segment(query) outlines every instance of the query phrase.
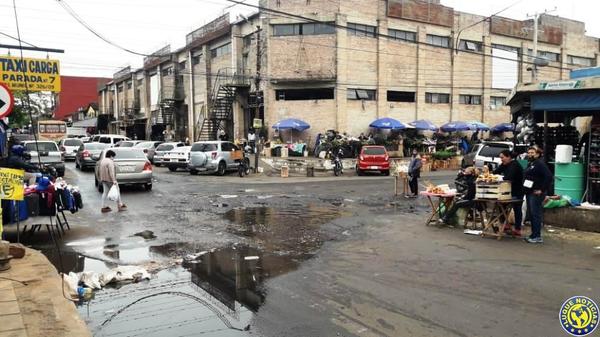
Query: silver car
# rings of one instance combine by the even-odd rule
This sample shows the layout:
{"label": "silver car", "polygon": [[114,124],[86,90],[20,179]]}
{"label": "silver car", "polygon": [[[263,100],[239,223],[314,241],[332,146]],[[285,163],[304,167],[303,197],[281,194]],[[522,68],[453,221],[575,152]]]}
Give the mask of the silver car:
{"label": "silver car", "polygon": [[163,143],[162,141],[142,141],[134,146],[134,148],[138,148],[142,149],[151,163],[154,163],[154,158],[156,150],[159,145]]}
{"label": "silver car", "polygon": [[[116,155],[114,159],[116,166],[116,174],[119,185],[141,185],[149,192],[152,188],[152,180],[153,174],[152,169],[152,165],[146,157],[145,153],[141,149],[127,148],[112,148]],[[101,161],[105,158],[105,154],[110,149],[104,149],[97,159],[98,160],[95,167],[95,185],[101,193],[103,189],[100,181],[100,175],[99,170]]]}
{"label": "silver car", "polygon": [[85,143],[80,146],[76,155],[75,164],[77,168],[83,171],[89,168],[93,169],[102,151],[109,147],[109,144],[97,143]]}
{"label": "silver car", "polygon": [[154,155],[153,162],[156,166],[160,166],[165,163],[163,163],[163,159],[165,154],[170,151],[176,148],[177,147],[181,147],[185,145],[183,142],[167,142],[159,145],[156,149]]}
{"label": "silver car", "polygon": [[195,175],[201,172],[217,173],[219,175],[223,175],[230,170],[237,170],[239,165],[239,161],[236,161],[236,155],[238,158],[241,154],[241,149],[231,142],[221,141],[210,141],[206,142],[198,142],[193,144],[190,154],[189,169],[190,174]]}
{"label": "silver car", "polygon": [[51,141],[38,141],[36,146],[36,141],[26,141],[21,144],[25,147],[25,151],[31,155],[31,164],[37,164],[40,162],[45,165],[50,166],[57,170],[57,175],[60,177],[64,176],[65,172],[65,166],[63,154],[60,151],[56,143]]}

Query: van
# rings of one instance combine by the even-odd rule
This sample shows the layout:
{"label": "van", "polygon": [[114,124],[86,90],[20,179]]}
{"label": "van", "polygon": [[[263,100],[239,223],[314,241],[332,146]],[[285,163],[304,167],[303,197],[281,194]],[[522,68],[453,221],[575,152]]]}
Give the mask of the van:
{"label": "van", "polygon": [[116,145],[118,142],[126,140],[130,140],[131,139],[127,137],[122,135],[108,134],[102,134],[100,135],[96,135],[91,138],[91,142],[94,142],[108,144],[112,147]]}

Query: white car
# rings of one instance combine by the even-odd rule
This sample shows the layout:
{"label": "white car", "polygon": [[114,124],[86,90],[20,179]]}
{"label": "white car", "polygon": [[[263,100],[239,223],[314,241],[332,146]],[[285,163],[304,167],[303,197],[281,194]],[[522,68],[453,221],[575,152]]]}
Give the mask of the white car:
{"label": "white car", "polygon": [[506,150],[513,151],[515,146],[512,142],[498,141],[487,141],[479,144],[476,144],[468,154],[463,157],[462,167],[473,166],[480,168],[486,165],[490,165],[495,168],[501,164],[501,161],[499,156],[502,151]]}
{"label": "white car", "polygon": [[167,142],[161,144],[157,146],[156,150],[154,152],[153,162],[156,166],[160,166],[164,164],[163,161],[163,157],[170,151],[177,148],[185,146],[183,142]]}
{"label": "white car", "polygon": [[170,171],[175,172],[178,168],[182,168],[187,169],[189,164],[190,156],[191,146],[181,146],[183,147],[178,147],[166,153],[162,159],[161,163],[167,167]]}
{"label": "white car", "polygon": [[80,139],[76,138],[66,138],[68,139],[64,139],[59,142],[59,148],[65,160],[75,160],[78,149],[80,148],[83,143]]}

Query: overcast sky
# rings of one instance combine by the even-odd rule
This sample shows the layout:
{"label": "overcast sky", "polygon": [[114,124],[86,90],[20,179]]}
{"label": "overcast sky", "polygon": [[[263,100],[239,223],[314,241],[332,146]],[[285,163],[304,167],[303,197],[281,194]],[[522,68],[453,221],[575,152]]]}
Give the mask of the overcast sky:
{"label": "overcast sky", "polygon": [[[66,0],[69,5],[94,29],[115,43],[141,53],[150,53],[170,43],[174,49],[184,45],[186,34],[208,22],[227,11],[233,11],[232,18],[241,12],[246,14],[255,10],[242,6],[226,9],[232,4],[225,0]],[[111,77],[118,69],[129,65],[135,68],[142,66],[142,57],[127,53],[104,42],[88,31],[71,17],[59,4],[57,0],[16,0],[22,40],[40,47],[64,49],[65,54],[50,54],[50,58],[55,58],[61,60],[62,75],[97,76]],[[600,2],[596,0],[523,0],[501,15],[517,19],[525,19],[527,14],[557,7],[555,14],[585,22],[589,36],[600,36],[600,21],[598,17]],[[453,7],[457,10],[484,15],[489,15],[514,3],[517,0],[442,0],[442,4]],[[0,32],[17,36],[11,0],[0,0]],[[0,34],[0,44],[17,44],[14,40]],[[46,57],[45,53],[25,52],[26,57]],[[8,53],[6,49],[1,49],[0,54]],[[247,3],[257,3],[257,0],[248,0]],[[17,55],[17,50],[11,50],[12,55]]]}

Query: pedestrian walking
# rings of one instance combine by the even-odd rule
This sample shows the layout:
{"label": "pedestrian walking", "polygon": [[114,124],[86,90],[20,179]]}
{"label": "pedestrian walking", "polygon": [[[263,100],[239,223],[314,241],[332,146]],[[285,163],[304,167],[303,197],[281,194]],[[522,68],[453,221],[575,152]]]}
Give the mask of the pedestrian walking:
{"label": "pedestrian walking", "polygon": [[531,235],[524,240],[529,243],[544,243],[541,234],[541,229],[543,221],[543,203],[550,186],[552,179],[552,174],[542,158],[543,150],[536,146],[528,148],[528,157],[529,163],[524,172],[524,180],[523,185],[526,197],[527,206],[531,221],[532,231]]}
{"label": "pedestrian walking", "polygon": [[108,206],[108,197],[110,189],[114,186],[117,188],[118,193],[118,197],[116,201],[117,205],[118,211],[123,211],[127,209],[127,207],[121,200],[121,195],[118,184],[116,176],[116,166],[114,162],[114,158],[116,157],[116,153],[112,150],[108,150],[105,155],[104,159],[100,163],[99,171],[100,175],[100,182],[103,188],[102,203],[102,207],[101,212],[106,213],[113,210]]}
{"label": "pedestrian walking", "polygon": [[422,165],[421,159],[416,149],[414,149],[412,153],[412,158],[409,165],[408,171],[409,181],[409,185],[412,197],[418,197],[418,178],[420,178],[420,173]]}

